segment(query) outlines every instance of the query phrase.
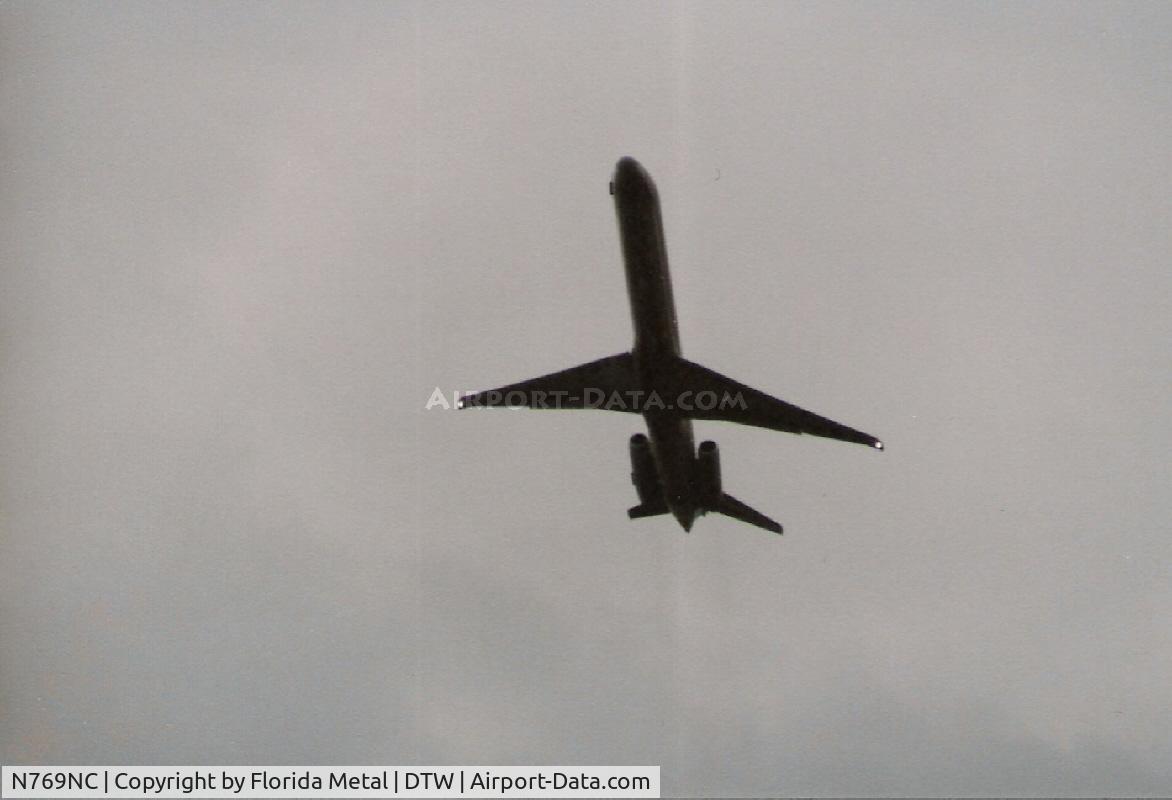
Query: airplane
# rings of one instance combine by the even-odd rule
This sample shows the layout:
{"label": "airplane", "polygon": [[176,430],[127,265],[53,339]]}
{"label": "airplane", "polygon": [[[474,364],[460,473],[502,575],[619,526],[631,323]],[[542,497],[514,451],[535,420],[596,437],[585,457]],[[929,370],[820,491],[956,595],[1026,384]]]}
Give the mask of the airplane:
{"label": "airplane", "polygon": [[615,203],[634,330],[633,350],[521,382],[460,397],[457,407],[510,407],[612,410],[643,414],[649,434],[637,433],[629,439],[632,479],[639,503],[627,511],[631,519],[671,514],[687,533],[699,515],[716,512],[781,535],[783,526],[722,490],[718,444],[705,440],[695,449],[692,420],[720,420],[797,434],[806,434],[862,444],[881,450],[884,444],[876,438],[768,395],[682,358],[658,193],[649,173],[634,159],[627,156],[618,161],[609,187]]}

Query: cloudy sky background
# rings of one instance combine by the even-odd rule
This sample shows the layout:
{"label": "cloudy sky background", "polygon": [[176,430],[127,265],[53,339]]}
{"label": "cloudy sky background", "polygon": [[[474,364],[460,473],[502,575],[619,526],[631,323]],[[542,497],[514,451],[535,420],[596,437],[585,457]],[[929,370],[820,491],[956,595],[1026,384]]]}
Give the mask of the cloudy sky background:
{"label": "cloudy sky background", "polygon": [[[1039,3],[878,5],[5,4],[0,9],[0,409],[0,763],[662,764],[665,795],[1168,794],[1172,789],[1172,557],[1169,449],[1172,5]],[[710,516],[686,536],[668,517],[631,523],[626,439],[642,422],[625,414],[423,410],[430,394],[499,385],[630,348],[631,331],[608,177],[621,154],[639,158],[659,184],[686,356],[885,440],[889,451],[702,422],[696,436],[720,441],[728,489],[787,525],[785,538]]]}

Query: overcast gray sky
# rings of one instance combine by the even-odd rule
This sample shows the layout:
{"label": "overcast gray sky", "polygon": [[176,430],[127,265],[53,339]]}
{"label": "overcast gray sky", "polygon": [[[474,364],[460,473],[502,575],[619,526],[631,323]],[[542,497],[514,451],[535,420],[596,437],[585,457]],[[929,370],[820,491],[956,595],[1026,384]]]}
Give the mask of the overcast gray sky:
{"label": "overcast gray sky", "polygon": [[[662,764],[665,795],[1172,794],[1172,555],[1169,450],[1172,4],[588,4],[158,4],[0,5],[0,358],[0,761],[7,763]],[[717,370],[884,439],[889,451],[704,422],[696,435],[721,442],[726,487],[787,525],[783,539],[723,518],[706,517],[686,536],[668,517],[631,522],[626,438],[643,424],[626,414],[424,411],[430,393],[496,386],[630,348],[631,330],[608,178],[617,158],[637,156],[659,183],[685,354]]]}

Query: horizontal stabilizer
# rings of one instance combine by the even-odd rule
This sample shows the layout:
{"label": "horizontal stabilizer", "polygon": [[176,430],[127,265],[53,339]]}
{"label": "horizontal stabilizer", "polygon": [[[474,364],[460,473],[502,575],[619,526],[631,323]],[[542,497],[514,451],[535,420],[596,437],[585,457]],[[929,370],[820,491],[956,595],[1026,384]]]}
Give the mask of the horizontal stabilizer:
{"label": "horizontal stabilizer", "polygon": [[631,353],[622,353],[528,380],[495,389],[478,392],[461,397],[458,407],[526,407],[536,409],[564,409],[607,408],[611,410],[638,411],[634,406],[618,407],[605,405],[606,398],[626,394],[640,388]]}
{"label": "horizontal stabilizer", "polygon": [[783,534],[783,529],[780,524],[726,493],[721,495],[715,507],[711,510],[778,534]]}
{"label": "horizontal stabilizer", "polygon": [[693,398],[701,392],[712,392],[716,398],[712,408],[702,409],[697,402],[683,414],[694,419],[720,420],[798,434],[806,434],[863,444],[882,450],[884,445],[877,438],[771,396],[681,357],[676,363],[663,370],[659,378],[668,384],[667,390],[678,397],[690,392]]}
{"label": "horizontal stabilizer", "polygon": [[644,504],[628,509],[628,518],[633,519],[669,514],[669,508],[665,505],[652,505]]}

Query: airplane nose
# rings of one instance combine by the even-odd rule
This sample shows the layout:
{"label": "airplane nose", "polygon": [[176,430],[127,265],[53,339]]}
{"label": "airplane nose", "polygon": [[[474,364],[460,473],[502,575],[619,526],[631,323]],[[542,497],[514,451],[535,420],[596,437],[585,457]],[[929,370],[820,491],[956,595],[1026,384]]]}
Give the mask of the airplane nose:
{"label": "airplane nose", "polygon": [[694,523],[695,517],[695,511],[690,507],[677,507],[672,510],[673,515],[686,532],[690,532],[691,528]]}
{"label": "airplane nose", "polygon": [[613,179],[611,183],[611,194],[619,194],[628,198],[638,198],[655,195],[654,184],[648,174],[640,164],[633,158],[627,156],[622,158],[617,162]]}
{"label": "airplane nose", "polygon": [[640,179],[645,173],[641,165],[633,158],[629,156],[625,156],[617,162],[615,169],[615,182],[618,183],[626,182],[633,178]]}

